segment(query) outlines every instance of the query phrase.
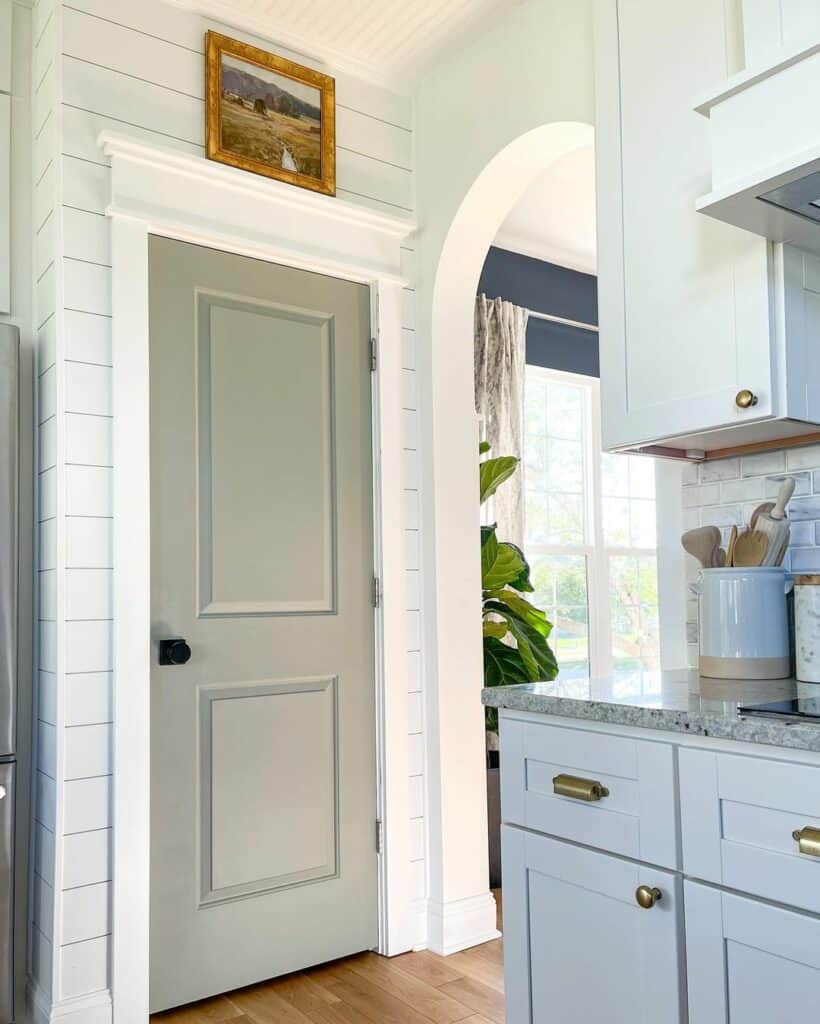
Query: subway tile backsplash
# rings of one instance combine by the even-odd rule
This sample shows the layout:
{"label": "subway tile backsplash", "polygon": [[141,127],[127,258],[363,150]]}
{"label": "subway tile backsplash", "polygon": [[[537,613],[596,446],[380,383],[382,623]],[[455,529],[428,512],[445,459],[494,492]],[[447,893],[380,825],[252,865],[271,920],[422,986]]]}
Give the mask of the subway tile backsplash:
{"label": "subway tile backsplash", "polygon": [[[784,564],[794,572],[820,572],[820,444],[786,450],[770,451],[688,465],[684,468],[682,494],[684,530],[707,525],[720,527],[725,547],[731,525],[743,526],[748,523],[751,514],[760,502],[774,499],[784,477],[793,476],[796,482],[795,493],[789,507],[791,526],[790,548]],[[687,637],[690,666],[697,666],[697,600],[691,597],[687,601]],[[696,580],[698,566],[694,559],[687,555],[687,583]]]}

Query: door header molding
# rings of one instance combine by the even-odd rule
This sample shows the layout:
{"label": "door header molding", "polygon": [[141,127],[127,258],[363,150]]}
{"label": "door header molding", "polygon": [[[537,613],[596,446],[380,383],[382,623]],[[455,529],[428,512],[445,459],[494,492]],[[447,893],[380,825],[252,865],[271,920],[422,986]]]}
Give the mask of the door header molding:
{"label": "door header molding", "polygon": [[367,284],[371,295],[371,330],[379,338],[380,364],[372,377],[375,567],[383,585],[383,598],[375,612],[377,803],[373,816],[383,821],[384,843],[379,858],[379,951],[390,956],[411,949],[415,941],[411,894],[406,615],[404,609],[404,502],[402,468],[402,300],[401,243],[414,228],[414,223],[261,178],[196,157],[167,152],[123,136],[103,132],[98,140],[112,164],[111,191],[107,212],[112,228],[112,307],[114,438],[114,626],[113,880],[112,979],[114,1024],[148,1024],[149,992],[151,597],[149,354],[149,235],[159,235]]}
{"label": "door header molding", "polygon": [[98,144],[112,164],[112,192],[107,214],[144,220],[152,233],[171,234],[179,240],[204,241],[209,245],[306,269],[321,269],[332,276],[364,282],[377,278],[402,285],[410,284],[401,269],[401,243],[417,229],[415,221],[302,189],[186,153],[164,150],[122,134],[105,131],[98,136]]}

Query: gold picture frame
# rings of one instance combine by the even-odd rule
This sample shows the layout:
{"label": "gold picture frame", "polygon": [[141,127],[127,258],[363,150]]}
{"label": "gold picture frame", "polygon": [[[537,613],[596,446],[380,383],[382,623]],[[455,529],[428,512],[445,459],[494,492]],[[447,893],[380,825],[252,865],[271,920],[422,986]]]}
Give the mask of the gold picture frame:
{"label": "gold picture frame", "polygon": [[209,30],[206,36],[206,151],[208,158],[254,173],[329,195],[335,195],[335,80],[331,77],[269,52]]}

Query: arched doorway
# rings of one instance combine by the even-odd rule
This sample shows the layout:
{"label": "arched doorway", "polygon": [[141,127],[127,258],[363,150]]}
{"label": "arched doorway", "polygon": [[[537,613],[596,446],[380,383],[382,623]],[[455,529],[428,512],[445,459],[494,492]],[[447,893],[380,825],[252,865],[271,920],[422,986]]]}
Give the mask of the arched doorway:
{"label": "arched doorway", "polygon": [[446,232],[435,271],[431,299],[428,431],[431,472],[427,550],[433,578],[425,589],[428,654],[428,721],[429,946],[441,954],[491,938],[495,934],[495,905],[488,889],[483,713],[477,696],[483,674],[480,635],[480,574],[477,540],[479,524],[477,450],[478,433],[473,394],[473,314],[476,289],[486,254],[507,214],[533,182],[558,160],[594,142],[593,126],[580,122],[554,122],[531,129],[508,143],[487,162],[463,197]]}

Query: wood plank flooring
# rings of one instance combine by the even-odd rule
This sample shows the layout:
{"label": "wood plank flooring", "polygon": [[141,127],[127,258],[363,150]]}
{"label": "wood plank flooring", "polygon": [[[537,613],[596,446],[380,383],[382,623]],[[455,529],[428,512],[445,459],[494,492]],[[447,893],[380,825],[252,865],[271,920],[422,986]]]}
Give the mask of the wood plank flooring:
{"label": "wood plank flooring", "polygon": [[[503,940],[498,940],[443,958],[424,950],[388,959],[369,952],[256,985],[151,1017],[152,1024],[457,1024],[504,1024],[503,963]],[[498,904],[500,928],[500,892],[495,893]]]}

